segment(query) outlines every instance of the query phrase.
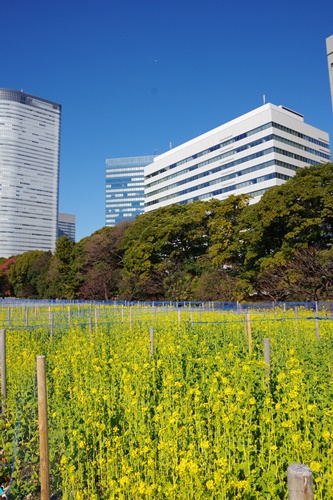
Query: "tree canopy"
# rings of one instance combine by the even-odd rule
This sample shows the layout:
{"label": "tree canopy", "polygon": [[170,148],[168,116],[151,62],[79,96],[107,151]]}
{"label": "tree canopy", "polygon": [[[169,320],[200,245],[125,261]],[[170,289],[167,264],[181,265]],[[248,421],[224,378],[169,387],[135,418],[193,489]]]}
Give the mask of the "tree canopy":
{"label": "tree canopy", "polygon": [[225,200],[196,201],[189,204],[175,204],[140,215],[133,221],[114,227],[104,227],[76,244],[65,237],[59,238],[55,253],[35,251],[26,253],[10,259],[2,259],[0,267],[0,284],[3,296],[9,293],[23,297],[109,300],[113,298],[144,300],[248,300],[252,297],[273,300],[325,300],[333,297],[332,243],[333,239],[333,164],[327,164],[299,169],[288,182],[267,191],[255,205],[247,195],[231,196]]}

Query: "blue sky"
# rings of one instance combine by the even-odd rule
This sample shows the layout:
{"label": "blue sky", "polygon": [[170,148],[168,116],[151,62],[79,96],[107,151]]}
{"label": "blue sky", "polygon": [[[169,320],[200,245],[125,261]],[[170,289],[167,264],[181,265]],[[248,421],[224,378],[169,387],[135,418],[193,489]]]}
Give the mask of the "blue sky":
{"label": "blue sky", "polygon": [[271,2],[240,0],[236,2],[212,0],[154,0],[48,0],[1,0],[0,19],[0,87],[18,89],[62,104],[62,119],[59,211],[76,214],[78,240],[103,227],[105,220],[105,159],[112,157],[159,154],[169,149],[170,142],[176,146],[261,105],[265,94],[266,101],[277,105],[282,104],[303,114],[306,122],[328,132],[333,144],[333,118],[329,87],[325,39],[333,33],[333,0],[282,0]]}

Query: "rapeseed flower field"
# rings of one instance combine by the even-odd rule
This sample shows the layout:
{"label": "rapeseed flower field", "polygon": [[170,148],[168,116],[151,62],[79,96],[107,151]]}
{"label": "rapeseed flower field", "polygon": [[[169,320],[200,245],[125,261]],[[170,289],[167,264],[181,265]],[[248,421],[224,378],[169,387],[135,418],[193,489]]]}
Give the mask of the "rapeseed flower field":
{"label": "rapeseed flower field", "polygon": [[[12,308],[9,324],[7,310],[0,311],[0,323],[6,320],[7,370],[7,397],[5,411],[1,419],[0,447],[9,465],[14,460],[16,468],[8,466],[5,473],[12,476],[10,493],[14,499],[39,498],[39,450],[36,363],[36,356],[46,355],[48,404],[48,422],[51,490],[54,498],[79,500],[188,499],[254,499],[263,500],[288,498],[286,475],[288,465],[298,462],[308,465],[313,471],[315,499],[333,499],[333,322],[328,315],[320,323],[320,340],[312,312],[300,309],[296,318],[293,310],[251,311],[251,347],[248,340],[244,315],[233,312],[192,310],[120,309],[106,306],[95,312],[81,306],[81,314],[71,315],[60,307],[52,306],[53,328],[49,326],[51,309],[29,311],[29,327],[23,324],[27,318],[21,310]],[[264,338],[270,338],[270,372],[264,360]],[[154,329],[153,353],[150,342],[150,326]]]}

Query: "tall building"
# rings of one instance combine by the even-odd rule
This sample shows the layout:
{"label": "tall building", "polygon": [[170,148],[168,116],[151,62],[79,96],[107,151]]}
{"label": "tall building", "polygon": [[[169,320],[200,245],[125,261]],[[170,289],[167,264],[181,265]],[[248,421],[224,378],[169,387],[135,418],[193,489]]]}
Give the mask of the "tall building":
{"label": "tall building", "polygon": [[332,104],[332,108],[333,106],[333,35],[326,39],[326,43],[328,62],[329,77],[331,94]]}
{"label": "tall building", "polygon": [[7,257],[32,250],[55,251],[57,237],[59,162],[61,105],[20,91],[5,89],[0,89],[0,257]]}
{"label": "tall building", "polygon": [[253,196],[253,202],[258,201],[264,192],[273,186],[282,184],[293,176],[296,170],[308,165],[330,162],[329,137],[327,133],[305,123],[302,115],[284,107],[266,104],[254,110],[154,158],[153,162],[145,168],[145,212],[175,203],[185,204],[197,200],[207,200],[213,198],[224,200],[230,195],[247,194]]}
{"label": "tall building", "polygon": [[72,214],[62,213],[59,212],[58,217],[58,239],[62,236],[67,236],[68,239],[75,242],[76,226],[76,220],[75,215]]}
{"label": "tall building", "polygon": [[125,220],[129,220],[134,218],[144,212],[144,167],[153,161],[154,156],[136,156],[138,157],[116,158],[106,159],[106,211],[105,222],[107,226],[114,226]]}

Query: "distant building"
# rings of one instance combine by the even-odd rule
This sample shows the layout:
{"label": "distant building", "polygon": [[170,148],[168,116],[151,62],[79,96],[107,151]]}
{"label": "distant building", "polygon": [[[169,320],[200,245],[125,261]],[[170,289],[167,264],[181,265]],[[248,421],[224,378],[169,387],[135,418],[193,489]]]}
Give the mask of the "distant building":
{"label": "distant building", "polygon": [[328,60],[329,79],[330,83],[330,87],[332,103],[332,108],[333,106],[333,35],[326,39],[327,54]]}
{"label": "distant building", "polygon": [[114,226],[125,220],[130,220],[143,213],[144,209],[144,167],[153,161],[154,156],[136,156],[138,157],[116,158],[106,159],[106,201],[105,224],[108,226]]}
{"label": "distant building", "polygon": [[292,177],[297,170],[305,166],[323,163],[330,161],[329,137],[327,133],[305,123],[302,115],[283,106],[266,104],[250,112],[158,156],[145,169],[145,212],[175,203],[186,204],[196,200],[208,200],[212,198],[223,200],[232,195],[247,194],[252,196],[255,203],[271,187],[282,184]]}
{"label": "distant building", "polygon": [[59,238],[64,235],[68,237],[68,239],[75,242],[76,230],[76,222],[75,215],[63,213],[59,213],[58,216],[58,238]]}
{"label": "distant building", "polygon": [[18,91],[0,88],[0,257],[8,257],[32,250],[54,251],[56,246],[58,223],[58,196],[61,105],[53,102]]}

